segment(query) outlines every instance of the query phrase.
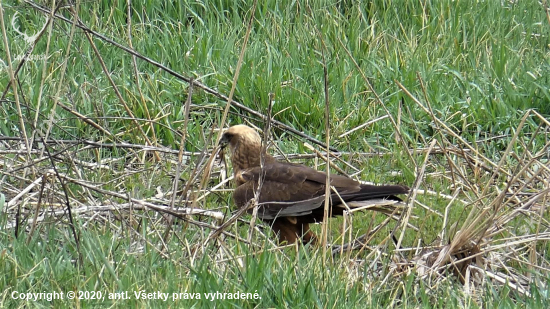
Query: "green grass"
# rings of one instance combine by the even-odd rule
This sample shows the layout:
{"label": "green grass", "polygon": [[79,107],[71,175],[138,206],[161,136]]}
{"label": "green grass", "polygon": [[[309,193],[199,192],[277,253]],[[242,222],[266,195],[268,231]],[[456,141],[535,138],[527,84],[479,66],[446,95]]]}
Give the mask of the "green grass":
{"label": "green grass", "polygon": [[[547,53],[548,29],[542,9],[523,2],[507,5],[489,2],[446,1],[400,4],[389,1],[324,3],[311,7],[312,13],[302,4],[277,5],[273,0],[259,6],[237,87],[235,97],[249,107],[262,111],[266,109],[268,92],[276,93],[275,113],[285,110],[275,118],[317,136],[322,135],[324,116],[323,72],[320,53],[325,52],[329,74],[332,130],[338,135],[383,113],[344,48],[348,49],[390,110],[395,110],[402,99],[420,130],[403,129],[414,146],[418,134],[430,134],[427,116],[397,90],[395,79],[421,97],[417,74],[425,81],[433,107],[443,118],[458,112],[471,123],[477,121],[479,128],[466,128],[468,135],[484,132],[502,133],[518,116],[517,110],[534,108],[549,114],[550,99],[547,88],[550,73]],[[183,2],[154,4],[134,3],[132,18],[132,42],[137,51],[185,75],[194,77],[223,93],[228,93],[244,34],[249,4],[215,3],[204,4]],[[70,51],[76,55],[70,61],[64,82],[55,78],[61,73],[53,70],[64,58],[67,40],[51,40],[47,87],[55,90],[61,82],[61,93],[71,93],[71,98],[60,97],[62,102],[73,102],[80,112],[91,117],[125,116],[84,35],[78,30]],[[139,60],[140,84],[136,84],[130,56],[111,46],[95,40],[115,82],[137,117],[145,117],[144,103],[152,115],[169,114],[159,123],[170,127],[182,117],[179,107],[185,99],[185,84]],[[127,45],[125,0],[110,5],[100,2],[84,3],[79,16],[93,29]],[[21,74],[26,98],[32,106],[36,104],[42,61],[29,61]],[[386,122],[351,135],[348,140],[334,141],[335,145],[357,151],[365,145],[348,143],[373,134],[385,138],[392,135],[393,127]],[[15,18],[15,25],[29,36],[37,31],[45,20],[40,13],[31,10]],[[15,36],[10,42],[12,55],[22,55],[29,44]],[[164,143],[171,144],[178,140],[167,128],[155,127]],[[105,120],[113,133],[119,133],[129,121]],[[194,97],[194,104],[222,103],[199,92]],[[199,113],[194,120],[209,126],[217,118],[210,112],[208,118]],[[69,121],[73,134],[91,134],[90,130]],[[55,33],[70,33],[70,24],[57,22]],[[33,54],[44,55],[46,39],[40,41]],[[51,105],[51,98],[46,97],[41,111],[46,114]],[[8,18],[21,7],[7,6]],[[1,133],[12,136],[15,128],[7,128]],[[324,48],[314,29],[323,33]],[[144,102],[139,98],[138,87],[144,94]],[[7,75],[3,75],[2,84],[7,83]],[[125,141],[133,135],[125,134]],[[205,145],[197,144],[195,150]]]}
{"label": "green grass", "polygon": [[[255,256],[249,255],[243,258],[244,268],[239,267],[235,261],[229,262],[223,271],[213,267],[213,259],[206,255],[189,265],[188,255],[173,249],[169,259],[163,258],[153,250],[146,248],[141,253],[133,252],[129,240],[106,229],[104,234],[97,234],[101,229],[81,230],[83,266],[77,266],[73,259],[77,257],[76,248],[71,245],[60,247],[62,243],[72,243],[69,235],[61,235],[58,228],[45,226],[45,238],[32,240],[27,244],[24,238],[16,239],[2,233],[2,243],[10,243],[9,248],[4,248],[1,257],[3,266],[1,283],[3,288],[2,301],[5,305],[30,305],[34,307],[73,306],[76,302],[67,299],[50,301],[43,300],[23,302],[11,299],[13,292],[35,293],[60,291],[99,291],[104,300],[79,300],[81,307],[140,306],[146,305],[157,307],[173,306],[208,308],[214,305],[224,307],[253,307],[298,308],[306,307],[353,308],[384,308],[397,305],[401,307],[445,308],[458,306],[479,307],[476,303],[466,297],[454,286],[445,286],[429,292],[423,284],[417,285],[413,276],[406,277],[401,281],[394,281],[382,286],[373,286],[373,277],[366,265],[357,265],[348,260],[336,260],[325,267],[318,250],[301,249],[297,255],[291,252],[261,253]],[[484,301],[492,307],[514,307],[519,304],[542,307],[544,296],[524,300],[512,291],[489,290]],[[223,299],[207,300],[205,295],[217,291],[224,293],[247,292],[258,293],[259,298],[244,301]],[[159,291],[168,295],[166,301],[157,299],[148,301],[136,299],[134,292],[154,293]],[[114,292],[129,295],[128,299],[110,300]],[[186,292],[189,299],[174,299],[174,293],[183,298]],[[240,254],[251,253],[244,247],[240,247]],[[178,246],[177,242],[173,241],[168,246]],[[191,293],[196,298],[198,292],[200,299],[191,299]],[[211,246],[205,250],[213,252]]]}
{"label": "green grass", "polygon": [[[331,146],[350,154],[342,157],[359,171],[337,162],[340,167],[366,181],[412,185],[426,154],[407,155],[407,149],[425,148],[434,138],[444,145],[463,145],[458,135],[494,163],[502,158],[525,111],[532,108],[547,118],[550,114],[550,27],[542,5],[526,1],[314,1],[310,2],[259,1],[247,46],[243,46],[252,1],[133,1],[131,19],[132,46],[137,52],[228,96],[242,47],[246,48],[233,99],[264,114],[267,110],[269,93],[274,93],[273,118],[324,142],[325,138],[324,64],[328,70]],[[13,219],[14,208],[7,210],[1,199],[5,212],[0,219],[0,262],[2,269],[0,303],[7,307],[28,306],[49,307],[50,301],[22,302],[11,298],[11,292],[87,291],[130,292],[200,293],[203,299],[161,302],[157,300],[80,301],[81,307],[137,306],[210,307],[213,303],[204,299],[204,292],[258,292],[262,299],[214,302],[219,307],[295,308],[434,307],[542,307],[547,300],[545,288],[533,287],[531,299],[504,288],[489,286],[481,298],[470,298],[455,279],[434,288],[413,275],[385,280],[391,260],[383,260],[375,272],[363,253],[353,259],[324,260],[321,249],[265,251],[228,239],[229,253],[212,244],[200,246],[211,231],[178,221],[164,245],[161,215],[152,211],[138,212],[133,220],[127,213],[76,217],[77,246],[66,219],[52,218],[38,224],[37,231],[30,235],[30,224],[21,227],[16,238],[14,228],[4,228]],[[71,24],[56,19],[52,31],[42,37],[17,76],[22,112],[19,116],[11,88],[0,107],[0,136],[21,137],[20,116],[27,131],[44,137],[51,116],[56,120],[49,136],[62,141],[79,139],[109,143],[147,144],[144,137],[116,95],[83,31],[77,28],[70,43]],[[95,37],[94,42],[113,80],[148,139],[161,146],[179,150],[184,121],[184,103],[188,95],[188,84],[147,62],[137,59],[137,77],[131,55]],[[159,161],[124,148],[108,147],[90,149],[78,144],[68,149],[70,157],[93,164],[85,168],[60,158],[55,168],[71,177],[141,200],[172,191],[176,156],[164,154]],[[209,129],[219,127],[226,102],[194,88],[184,150],[209,153],[214,144]],[[81,2],[78,14],[84,25],[128,47],[126,0]],[[12,60],[24,54],[30,46],[26,38],[39,32],[47,17],[22,1],[3,1],[5,28]],[[452,166],[454,156],[432,155],[421,188],[452,195],[457,181],[442,174],[450,169],[483,188],[493,175],[477,167]],[[0,191],[8,200],[51,167],[47,160],[24,172],[11,170],[22,165],[22,158],[8,153],[1,165]],[[407,233],[402,244],[406,247],[433,243],[443,227],[443,220],[431,211],[416,207],[418,233]],[[529,118],[512,150],[523,160],[540,150],[544,159],[548,134],[538,129],[541,119]],[[70,183],[66,186],[73,209],[94,200],[101,206],[124,201]],[[285,153],[309,153],[302,140],[279,128],[273,128],[277,146]],[[200,202],[198,207],[230,212],[231,199],[228,193],[215,193]],[[263,122],[233,107],[228,120],[229,125],[249,121],[263,128]],[[449,201],[443,197],[419,196],[418,200],[443,214]],[[9,83],[6,47],[0,48],[0,91]],[[191,155],[184,166],[178,187],[183,188],[201,156]],[[353,236],[368,230],[372,213],[355,215]],[[368,121],[386,115],[383,104],[398,122],[396,128],[387,117],[341,138],[337,137]],[[106,129],[101,131],[58,106],[52,110],[56,99]],[[462,222],[474,206],[450,208],[450,222]],[[45,203],[62,204],[66,199],[47,186]],[[427,113],[398,87],[400,83],[425,105],[429,102],[433,115]],[[521,160],[505,156],[512,175],[520,172]],[[371,243],[379,244],[395,226],[387,226]],[[469,187],[459,198],[475,201],[477,191]],[[246,238],[249,225],[241,224],[230,230]],[[338,241],[341,219],[332,222],[333,237]],[[456,135],[440,129],[432,117],[443,121]],[[501,174],[495,180],[499,189],[509,180]],[[518,230],[537,224],[515,220]],[[77,303],[66,299],[52,304],[71,307]],[[268,250],[271,246],[256,234],[254,240]],[[72,13],[64,8],[58,13],[71,19]],[[205,184],[211,188],[220,181],[215,177]],[[538,244],[546,259],[547,243]],[[381,100],[368,88],[363,73]],[[195,219],[215,224],[213,220],[201,216]],[[32,218],[32,204],[23,207]],[[221,251],[229,261],[219,264]],[[101,160],[105,169],[91,166]],[[53,153],[68,146],[52,146]],[[480,198],[488,203],[494,194]],[[381,152],[382,156],[357,154]],[[313,160],[300,161],[313,166]],[[378,215],[373,224],[383,221]]]}

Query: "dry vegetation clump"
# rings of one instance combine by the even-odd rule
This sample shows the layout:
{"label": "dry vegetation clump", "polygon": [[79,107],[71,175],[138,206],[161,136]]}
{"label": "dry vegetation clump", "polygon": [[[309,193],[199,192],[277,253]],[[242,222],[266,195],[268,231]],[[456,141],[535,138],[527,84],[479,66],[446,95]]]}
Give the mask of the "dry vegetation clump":
{"label": "dry vegetation clump", "polygon": [[[548,215],[550,171],[549,167],[550,143],[548,136],[550,122],[534,111],[526,111],[518,128],[511,128],[512,134],[507,140],[506,148],[498,154],[499,161],[493,161],[483,154],[484,143],[490,143],[495,141],[481,141],[475,145],[460,142],[452,144],[445,138],[437,142],[445,158],[443,162],[446,171],[439,176],[450,179],[448,203],[442,216],[444,223],[437,239],[428,245],[411,248],[407,257],[395,255],[394,274],[414,272],[432,288],[451,277],[456,277],[463,285],[466,293],[481,296],[488,281],[493,285],[506,285],[511,289],[528,296],[532,284],[544,291],[549,268],[547,255],[549,235]],[[441,135],[460,140],[459,136],[447,128],[441,130]],[[457,219],[449,219],[451,209],[460,209]],[[418,188],[423,189],[420,181]]]}

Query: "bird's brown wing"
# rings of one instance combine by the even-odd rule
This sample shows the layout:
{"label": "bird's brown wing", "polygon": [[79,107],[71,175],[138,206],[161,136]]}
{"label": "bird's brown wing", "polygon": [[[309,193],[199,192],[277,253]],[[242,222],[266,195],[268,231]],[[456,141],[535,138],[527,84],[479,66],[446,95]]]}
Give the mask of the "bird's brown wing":
{"label": "bird's brown wing", "polygon": [[[263,171],[264,177],[259,199],[258,217],[267,220],[273,219],[277,217],[312,216],[311,222],[318,221],[319,214],[311,215],[324,204],[324,198],[326,178],[326,174],[303,165],[287,163],[275,162],[265,165]],[[233,197],[237,206],[242,207],[254,197],[261,171],[259,167],[244,170],[239,173],[237,182],[242,183],[235,191]],[[361,184],[349,178],[337,175],[331,175],[331,183],[343,198],[357,198],[364,195]],[[335,194],[332,198],[340,200]]]}
{"label": "bird's brown wing", "polygon": [[[326,173],[314,169],[300,164],[284,163],[276,161],[265,164],[263,171],[263,178],[264,182],[269,181],[293,185],[299,184],[302,185],[313,185],[317,190],[320,184],[323,189],[326,182]],[[360,183],[350,178],[338,175],[331,175],[331,185],[338,189],[351,190],[360,190]],[[237,180],[243,183],[251,181],[257,182],[259,180],[262,169],[259,167],[254,167],[241,171],[237,176]],[[314,192],[309,192],[315,194]]]}
{"label": "bird's brown wing", "polygon": [[[260,203],[268,201],[277,201],[281,202],[285,201],[292,202],[309,199],[323,193],[324,183],[316,170],[309,171],[305,166],[277,162],[265,165],[263,171],[263,181],[262,190],[260,196]],[[234,194],[236,200],[236,204],[240,206],[254,196],[254,191],[260,178],[260,173],[263,170],[259,167],[254,167],[240,172],[237,176],[237,181],[244,184],[239,186]],[[238,198],[242,196],[244,201]]]}
{"label": "bird's brown wing", "polygon": [[[312,213],[312,210],[318,208],[320,204],[324,199],[324,195],[313,195],[313,192],[320,192],[324,191],[317,188],[307,188],[303,185],[283,183],[272,181],[264,181],[259,199],[259,203],[258,217],[265,219],[273,219],[277,217],[298,216],[304,216]],[[239,206],[245,205],[248,201],[254,197],[254,193],[257,186],[252,182],[247,182],[236,189],[234,195],[235,203]]]}

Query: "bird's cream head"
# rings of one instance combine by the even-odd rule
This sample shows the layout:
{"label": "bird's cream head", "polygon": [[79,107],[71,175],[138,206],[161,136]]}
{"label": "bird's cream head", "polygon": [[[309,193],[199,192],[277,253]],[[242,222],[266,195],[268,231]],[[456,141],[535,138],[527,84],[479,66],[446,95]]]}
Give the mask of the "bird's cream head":
{"label": "bird's cream head", "polygon": [[231,127],[224,132],[219,142],[219,146],[222,148],[229,146],[231,160],[235,177],[238,183],[238,176],[239,171],[252,167],[260,166],[261,156],[260,157],[261,149],[261,139],[259,134],[253,129],[245,125],[237,125]]}
{"label": "bird's cream head", "polygon": [[227,129],[222,136],[219,142],[219,146],[223,148],[229,146],[231,155],[235,155],[235,151],[240,147],[247,147],[249,152],[255,150],[259,153],[261,148],[261,138],[259,134],[252,128],[248,126],[244,125],[236,125]]}

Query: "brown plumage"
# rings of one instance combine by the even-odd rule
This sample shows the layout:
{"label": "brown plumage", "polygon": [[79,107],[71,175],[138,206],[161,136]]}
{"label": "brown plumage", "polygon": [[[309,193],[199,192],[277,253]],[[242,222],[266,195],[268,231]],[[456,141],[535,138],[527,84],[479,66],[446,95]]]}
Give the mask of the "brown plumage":
{"label": "brown plumage", "polygon": [[[264,157],[264,177],[259,198],[258,217],[270,225],[279,238],[279,242],[295,243],[299,237],[304,242],[316,242],[316,236],[309,230],[309,224],[323,221],[324,210],[326,174],[301,164],[280,162],[266,153]],[[257,188],[260,175],[261,145],[261,138],[256,131],[245,125],[235,125],[226,130],[220,141],[220,147],[229,146],[231,160],[233,168],[236,187],[233,197],[235,204],[239,207],[243,207],[252,199]],[[341,200],[345,201],[350,208],[363,206],[359,202],[375,199],[388,199],[402,201],[394,195],[408,193],[408,187],[396,185],[377,186],[362,184],[347,177],[331,174],[331,184],[338,192],[339,196],[335,193],[331,194],[331,208],[330,215],[335,216],[342,215],[346,208],[342,205]]]}

